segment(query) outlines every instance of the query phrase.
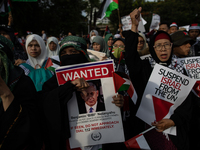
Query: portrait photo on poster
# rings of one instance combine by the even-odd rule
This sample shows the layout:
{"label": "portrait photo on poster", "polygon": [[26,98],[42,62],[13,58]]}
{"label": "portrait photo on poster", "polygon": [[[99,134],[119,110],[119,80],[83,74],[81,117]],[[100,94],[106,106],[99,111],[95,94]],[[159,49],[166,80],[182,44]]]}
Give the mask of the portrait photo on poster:
{"label": "portrait photo on poster", "polygon": [[102,90],[102,86],[101,81],[100,79],[96,80],[91,80],[87,81],[89,85],[89,87],[85,89],[85,94],[84,94],[81,92],[76,92],[77,101],[78,105],[79,114],[90,113],[102,111],[105,111],[105,107],[104,98]]}

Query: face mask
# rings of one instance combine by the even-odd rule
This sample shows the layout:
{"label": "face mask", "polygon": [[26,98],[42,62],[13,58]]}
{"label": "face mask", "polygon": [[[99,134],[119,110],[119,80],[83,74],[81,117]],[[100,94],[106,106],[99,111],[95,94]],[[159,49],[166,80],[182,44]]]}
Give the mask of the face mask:
{"label": "face mask", "polygon": [[84,63],[88,62],[88,61],[84,55],[80,53],[81,54],[74,54],[68,55],[64,55],[60,57],[61,66],[71,65],[75,64]]}
{"label": "face mask", "polygon": [[123,52],[125,51],[120,48],[117,48],[112,50],[112,54],[113,54],[115,58],[119,59],[122,51]]}

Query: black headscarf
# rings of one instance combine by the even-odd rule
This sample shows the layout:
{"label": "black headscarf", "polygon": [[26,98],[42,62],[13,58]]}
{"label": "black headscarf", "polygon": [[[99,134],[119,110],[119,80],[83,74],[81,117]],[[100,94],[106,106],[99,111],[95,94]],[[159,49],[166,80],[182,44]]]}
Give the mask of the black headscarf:
{"label": "black headscarf", "polygon": [[14,45],[15,50],[14,51],[14,58],[17,59],[27,60],[28,57],[27,56],[22,46],[14,34],[14,30],[9,26],[5,25],[0,25],[0,30],[2,30],[6,32],[10,37],[12,42]]}
{"label": "black headscarf", "polygon": [[169,66],[171,62],[172,58],[173,50],[173,45],[172,48],[171,53],[169,59],[168,60],[164,62],[160,61],[155,52],[155,50],[153,46],[154,46],[155,40],[158,35],[162,33],[166,34],[169,38],[171,43],[172,43],[172,41],[171,37],[167,32],[163,31],[157,31],[157,32],[150,40],[149,50],[152,57],[155,61],[155,62],[159,64],[162,63],[162,65]]}
{"label": "black headscarf", "polygon": [[14,47],[12,42],[3,36],[0,35],[0,57],[1,61],[0,66],[0,74],[5,83],[7,84],[11,91],[15,88],[14,87],[19,79],[22,75],[23,74],[23,70],[19,67],[18,66],[14,66],[14,57],[13,53]]}

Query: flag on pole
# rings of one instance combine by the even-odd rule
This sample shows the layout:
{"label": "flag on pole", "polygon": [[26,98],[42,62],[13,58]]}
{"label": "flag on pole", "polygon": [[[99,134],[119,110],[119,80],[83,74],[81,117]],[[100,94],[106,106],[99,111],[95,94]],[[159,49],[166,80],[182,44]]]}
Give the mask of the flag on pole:
{"label": "flag on pole", "polygon": [[118,9],[118,0],[104,0],[101,5],[99,10],[97,14],[97,18],[100,18],[101,20],[105,17],[109,17],[111,14],[113,10]]}
{"label": "flag on pole", "polygon": [[109,34],[110,32],[110,30],[107,24],[105,31],[105,34]]}
{"label": "flag on pole", "polygon": [[151,150],[151,149],[145,137],[145,133],[146,133],[151,130],[155,128],[155,126],[154,126],[150,128],[141,133],[134,137],[124,142],[128,150],[129,148],[129,150],[136,149],[140,149]]}
{"label": "flag on pole", "polygon": [[115,88],[116,92],[124,91],[128,91],[127,92],[134,103],[136,104],[137,98],[137,94],[133,86],[131,80],[130,82],[129,76],[124,73],[120,72],[114,72],[113,75]]}
{"label": "flag on pole", "polygon": [[[49,70],[55,72],[55,69],[59,67],[60,65],[59,59],[58,61],[56,56],[53,56],[52,58],[48,58],[46,64],[44,68]],[[54,57],[55,58],[53,58],[53,57]]]}

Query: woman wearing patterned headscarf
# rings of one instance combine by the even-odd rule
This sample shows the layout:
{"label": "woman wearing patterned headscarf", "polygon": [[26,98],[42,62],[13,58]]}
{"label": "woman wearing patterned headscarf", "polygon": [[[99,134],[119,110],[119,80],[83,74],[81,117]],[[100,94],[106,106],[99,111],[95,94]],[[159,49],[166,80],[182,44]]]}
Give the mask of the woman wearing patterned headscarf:
{"label": "woman wearing patterned headscarf", "polygon": [[4,37],[0,35],[0,149],[3,150],[13,149],[11,150],[30,148],[36,149],[40,148],[40,136],[38,123],[36,117],[37,113],[35,105],[36,98],[35,100],[36,91],[33,83],[30,78],[24,75],[23,71],[20,67],[14,66],[14,56],[13,52],[14,48],[13,43]]}

